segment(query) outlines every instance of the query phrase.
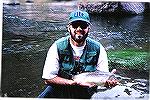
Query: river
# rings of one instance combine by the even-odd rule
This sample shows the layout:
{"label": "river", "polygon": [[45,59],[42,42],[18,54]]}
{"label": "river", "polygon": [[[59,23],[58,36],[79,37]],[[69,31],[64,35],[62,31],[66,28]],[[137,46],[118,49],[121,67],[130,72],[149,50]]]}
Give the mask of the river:
{"label": "river", "polygon": [[[42,75],[42,71],[44,63],[48,49],[55,40],[59,39],[59,38],[68,34],[66,30],[67,21],[67,16],[72,10],[77,9],[74,2],[69,4],[63,3],[65,7],[61,6],[59,3],[51,4],[25,4],[13,6],[9,5],[3,5],[3,23],[2,52],[2,91],[4,96],[13,97],[37,97],[38,95],[44,87],[44,85],[41,77]],[[89,37],[93,38],[102,43],[106,50],[120,50],[132,48],[145,51],[145,52],[149,52],[150,17],[148,13],[143,15],[129,16],[109,16],[91,15],[91,28],[90,32]],[[140,75],[136,76],[138,74],[132,75],[128,76],[133,79],[138,78],[142,80],[146,81],[146,93],[150,93],[147,84],[149,75],[141,73],[145,76]]]}

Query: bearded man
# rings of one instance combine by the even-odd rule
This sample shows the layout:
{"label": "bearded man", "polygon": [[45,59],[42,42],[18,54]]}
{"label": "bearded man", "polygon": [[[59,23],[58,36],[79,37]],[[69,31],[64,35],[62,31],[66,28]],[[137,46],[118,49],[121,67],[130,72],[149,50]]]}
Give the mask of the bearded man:
{"label": "bearded man", "polygon": [[[82,73],[87,72],[93,72],[98,70],[100,71],[109,72],[108,65],[108,61],[106,52],[103,46],[98,42],[88,37],[88,35],[90,28],[90,18],[88,13],[84,11],[78,10],[71,12],[70,17],[69,15],[68,31],[71,35],[62,38],[53,43],[53,44],[50,48],[47,54],[47,56],[43,70],[43,74],[42,77],[47,87],[46,88],[39,96],[39,98],[77,98],[88,99],[92,96],[93,92],[92,92],[95,86],[95,84],[94,83],[90,83],[74,81],[72,78],[72,76]],[[113,86],[117,82],[112,81],[108,84]]]}

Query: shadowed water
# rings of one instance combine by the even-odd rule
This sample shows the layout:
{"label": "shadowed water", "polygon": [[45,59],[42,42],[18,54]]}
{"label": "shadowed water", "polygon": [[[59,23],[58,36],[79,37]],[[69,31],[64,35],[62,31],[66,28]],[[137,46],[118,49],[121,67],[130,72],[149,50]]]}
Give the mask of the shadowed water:
{"label": "shadowed water", "polygon": [[[2,57],[2,91],[5,96],[14,97],[37,97],[38,95],[44,87],[43,82],[41,78],[42,74],[42,70],[48,49],[54,41],[63,36],[67,35],[66,27],[68,20],[67,18],[69,13],[73,10],[77,8],[74,3],[70,5],[60,6],[55,7],[55,5],[49,4],[26,4],[13,6],[3,5],[3,26]],[[150,18],[148,13],[144,15],[130,16],[108,16],[90,15],[92,24],[91,29],[89,36],[101,42],[107,50],[119,50],[131,48],[144,51],[149,52],[149,46]],[[144,77],[135,73],[129,78],[125,78],[126,82],[130,82],[132,81],[138,83],[144,87],[143,91],[147,94],[149,92],[148,85],[148,73]],[[135,88],[141,87],[137,84],[133,87]]]}

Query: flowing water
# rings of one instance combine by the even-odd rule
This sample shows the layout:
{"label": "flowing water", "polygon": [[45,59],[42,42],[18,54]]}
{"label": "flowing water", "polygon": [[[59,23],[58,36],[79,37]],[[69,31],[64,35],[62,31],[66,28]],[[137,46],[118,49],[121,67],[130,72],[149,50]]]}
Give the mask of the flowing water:
{"label": "flowing water", "polygon": [[[54,41],[63,36],[67,36],[66,26],[68,21],[67,17],[70,12],[77,8],[74,2],[69,4],[64,3],[65,7],[58,4],[32,4],[32,3],[13,6],[9,5],[3,5],[3,20],[2,55],[2,92],[4,96],[15,97],[37,97],[38,95],[44,87],[43,82],[41,78],[42,74],[42,70],[48,49]],[[89,36],[101,42],[106,49],[107,50],[118,50],[132,48],[149,52],[149,48],[150,20],[150,14],[143,14],[145,15],[129,16],[110,16],[90,15],[92,24]],[[149,75],[144,73],[144,76],[132,73],[129,77],[124,79],[127,82],[131,81],[131,79],[135,79],[134,82],[137,82],[135,88],[140,87],[143,87],[143,92],[147,94],[149,93],[148,84],[148,79]],[[138,83],[144,84],[142,86]]]}

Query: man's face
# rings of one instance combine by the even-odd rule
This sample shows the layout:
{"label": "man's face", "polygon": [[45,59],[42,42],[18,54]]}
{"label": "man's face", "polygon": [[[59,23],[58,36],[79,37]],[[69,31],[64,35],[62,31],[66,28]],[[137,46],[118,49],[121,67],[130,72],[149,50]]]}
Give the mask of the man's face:
{"label": "man's face", "polygon": [[75,42],[79,43],[84,42],[88,35],[89,29],[89,24],[87,22],[81,21],[74,21],[76,22],[72,22],[69,26],[68,29],[70,33],[71,37]]}

